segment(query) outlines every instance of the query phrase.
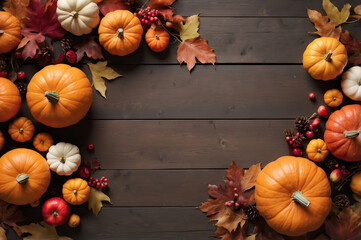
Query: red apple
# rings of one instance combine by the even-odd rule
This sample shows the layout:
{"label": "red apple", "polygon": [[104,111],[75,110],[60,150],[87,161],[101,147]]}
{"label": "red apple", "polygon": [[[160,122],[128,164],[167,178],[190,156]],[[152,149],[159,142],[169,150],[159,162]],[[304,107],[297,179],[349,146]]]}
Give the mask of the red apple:
{"label": "red apple", "polygon": [[341,170],[340,169],[336,169],[332,171],[329,177],[332,183],[333,182],[339,182],[341,180],[342,176]]}
{"label": "red apple", "polygon": [[321,105],[322,106],[319,106],[317,113],[322,117],[326,117],[330,114],[329,113],[325,106]]}
{"label": "red apple", "polygon": [[45,222],[50,225],[55,226],[60,226],[64,224],[68,221],[69,215],[69,208],[66,202],[62,199],[58,197],[54,197],[49,199],[43,204],[42,209],[42,215]]}

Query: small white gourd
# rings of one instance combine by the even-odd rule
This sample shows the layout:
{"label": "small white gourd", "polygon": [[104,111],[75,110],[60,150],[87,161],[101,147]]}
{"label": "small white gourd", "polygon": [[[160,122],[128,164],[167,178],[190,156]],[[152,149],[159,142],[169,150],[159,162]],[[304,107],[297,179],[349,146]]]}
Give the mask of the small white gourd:
{"label": "small white gourd", "polygon": [[63,142],[60,142],[50,147],[48,152],[46,156],[48,165],[49,165],[51,170],[62,176],[63,175],[68,176],[70,175],[77,170],[81,163],[81,157],[80,152],[78,147],[72,144]]}
{"label": "small white gourd", "polygon": [[361,67],[359,66],[353,66],[344,73],[342,77],[341,86],[343,91],[346,96],[355,101],[361,101]]}

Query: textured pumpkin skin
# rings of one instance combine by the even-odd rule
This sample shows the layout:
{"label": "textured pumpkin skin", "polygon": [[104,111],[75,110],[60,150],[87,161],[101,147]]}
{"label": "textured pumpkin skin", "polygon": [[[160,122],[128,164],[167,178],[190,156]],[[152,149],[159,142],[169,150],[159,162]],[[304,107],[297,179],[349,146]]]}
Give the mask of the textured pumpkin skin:
{"label": "textured pumpkin skin", "polygon": [[169,38],[170,38],[169,34],[166,30],[161,27],[156,27],[155,29],[151,28],[150,27],[145,36],[145,40],[150,49],[155,52],[161,52],[165,50],[169,44]]}
{"label": "textured pumpkin skin", "polygon": [[342,75],[342,79],[341,84],[342,90],[346,96],[355,101],[361,101],[361,67],[359,66],[354,66],[349,69]]}
{"label": "textured pumpkin skin", "polygon": [[5,139],[1,130],[0,131],[0,151],[3,147],[5,142]]}
{"label": "textured pumpkin skin", "polygon": [[[29,204],[39,199],[46,191],[50,183],[51,174],[45,159],[38,153],[29,149],[20,148],[9,151],[0,158],[0,199],[1,199],[12,204],[21,205]],[[28,174],[29,178],[27,182],[23,184],[21,184],[16,181],[16,177],[22,173]]]}
{"label": "textured pumpkin skin", "polygon": [[[291,236],[298,236],[317,229],[321,226],[331,209],[332,202],[330,197],[331,193],[331,189],[326,175],[324,171],[312,162],[304,158],[288,156],[284,156],[268,164],[257,177],[255,189],[255,197],[257,208],[260,213],[271,227],[279,233]],[[302,206],[291,199],[292,194],[299,189],[303,194],[311,203],[307,208]]]}
{"label": "textured pumpkin skin", "polygon": [[10,136],[14,141],[21,142],[25,142],[30,140],[33,136],[35,129],[35,128],[31,120],[25,117],[19,117],[9,124],[9,128],[8,132]]}
{"label": "textured pumpkin skin", "polygon": [[[347,51],[343,44],[340,43],[337,39],[329,37],[316,38],[316,39],[308,45],[303,55],[303,67],[312,77],[316,79],[325,81],[333,79],[342,73],[345,66],[346,66],[348,57],[347,56]],[[323,58],[330,50],[332,52],[331,61],[327,61]]]}
{"label": "textured pumpkin skin", "polygon": [[327,146],[323,140],[321,139],[312,139],[307,146],[306,151],[308,155],[308,158],[316,162],[322,162],[327,157],[329,152],[328,151]]}
{"label": "textured pumpkin skin", "polygon": [[[84,73],[78,69],[65,64],[58,64],[56,65],[51,65],[44,68],[35,74],[28,85],[26,97],[28,106],[34,118],[45,125],[56,128],[66,127],[77,123],[85,116],[91,106],[93,93],[90,82]],[[59,100],[55,103],[51,103],[45,96],[46,92],[56,91],[59,95]]]}
{"label": "textured pumpkin skin", "polygon": [[0,54],[9,52],[10,51],[17,47],[20,42],[22,37],[20,33],[21,25],[20,21],[10,13],[2,11],[0,11],[0,28],[3,32],[0,36]]}
{"label": "textured pumpkin skin", "polygon": [[76,214],[72,214],[69,219],[68,224],[69,227],[74,228],[78,226],[79,226],[80,222],[80,216]]}
{"label": "textured pumpkin skin", "polygon": [[346,138],[344,135],[344,131],[351,131],[355,130],[361,133],[361,106],[358,104],[354,104],[345,106],[338,110],[332,113],[326,123],[326,129],[324,135],[324,139],[327,145],[330,152],[336,157],[346,161],[357,161],[361,160],[361,134],[354,138]]}
{"label": "textured pumpkin skin", "polygon": [[[127,10],[117,10],[107,14],[106,16],[102,18],[98,31],[99,35],[99,41],[102,46],[111,54],[120,56],[124,56],[129,54],[137,50],[139,46],[142,39],[143,29],[141,25],[140,20],[129,11]],[[124,32],[123,37],[117,37],[117,29],[123,29]]]}
{"label": "textured pumpkin skin", "polygon": [[40,152],[44,152],[49,150],[49,149],[53,144],[53,140],[52,136],[48,133],[39,133],[34,137],[33,142],[33,144],[36,150]]}
{"label": "textured pumpkin skin", "polygon": [[360,196],[361,194],[361,171],[359,172],[358,172],[354,175],[353,175],[350,185],[350,189],[351,187],[352,192]]}
{"label": "textured pumpkin skin", "polygon": [[21,106],[21,98],[20,93],[16,85],[9,80],[5,78],[0,77],[0,122],[4,122],[9,120],[15,116],[19,111]]}
{"label": "textured pumpkin skin", "polygon": [[64,183],[62,191],[64,200],[69,203],[73,205],[80,205],[88,201],[89,196],[90,192],[90,187],[89,187],[87,182],[84,180],[80,178],[73,178],[75,179],[71,179]]}
{"label": "textured pumpkin skin", "polygon": [[340,105],[342,103],[343,99],[343,95],[339,90],[335,89],[331,89],[327,91],[326,92],[324,95],[324,101],[328,106],[332,107],[336,107]]}

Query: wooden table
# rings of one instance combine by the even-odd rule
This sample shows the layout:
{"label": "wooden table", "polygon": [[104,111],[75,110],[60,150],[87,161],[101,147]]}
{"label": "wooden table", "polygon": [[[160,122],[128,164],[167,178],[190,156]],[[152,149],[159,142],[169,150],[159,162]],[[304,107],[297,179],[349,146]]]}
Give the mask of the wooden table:
{"label": "wooden table", "polygon": [[[179,66],[176,60],[176,41],[162,54],[152,53],[143,42],[138,52],[125,57],[117,57],[105,54],[110,66],[125,76],[108,83],[107,101],[95,92],[92,107],[87,117],[75,126],[64,129],[50,130],[57,140],[72,142],[81,148],[84,158],[89,160],[98,156],[102,169],[96,172],[96,177],[105,176],[109,178],[110,189],[108,193],[114,203],[103,208],[97,218],[85,208],[76,209],[82,216],[82,225],[72,233],[65,227],[59,229],[60,233],[76,239],[173,239],[191,239],[198,240],[212,238],[215,228],[196,207],[208,198],[207,187],[208,183],[219,184],[225,177],[225,170],[233,160],[243,168],[259,162],[264,165],[280,156],[289,154],[282,133],[284,129],[293,126],[293,119],[300,115],[310,116],[322,102],[322,96],[326,89],[339,86],[338,81],[324,82],[313,80],[302,67],[302,53],[314,37],[306,33],[315,31],[306,14],[306,8],[322,11],[322,1],[306,0],[178,0],[174,5],[177,13],[187,16],[200,13],[200,34],[203,39],[207,39],[217,55],[217,65],[197,65],[190,74],[184,66]],[[359,23],[343,27],[360,36]],[[86,152],[86,145],[92,141],[95,146],[94,153]],[[315,92],[318,101],[312,103],[308,98],[308,92]],[[26,71],[29,77],[38,70],[27,65]],[[333,0],[340,8],[345,1]],[[359,1],[349,0],[353,8]],[[29,115],[28,110],[24,107],[21,114]],[[79,66],[88,74],[89,70],[84,66]]]}

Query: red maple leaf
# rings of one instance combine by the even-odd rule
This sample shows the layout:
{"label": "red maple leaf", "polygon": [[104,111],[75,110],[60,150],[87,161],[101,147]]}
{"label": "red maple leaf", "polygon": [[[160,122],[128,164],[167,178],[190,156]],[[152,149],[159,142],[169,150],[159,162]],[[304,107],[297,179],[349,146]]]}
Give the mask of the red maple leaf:
{"label": "red maple leaf", "polygon": [[340,37],[340,41],[343,43],[346,48],[348,53],[352,53],[359,52],[361,51],[361,45],[359,41],[354,37],[351,36],[348,30],[346,30],[346,31],[342,33]]}
{"label": "red maple leaf", "polygon": [[332,239],[338,239],[357,240],[361,239],[361,219],[359,215],[349,208],[346,208],[337,215],[338,216],[334,215],[330,218],[325,221],[325,233]]}
{"label": "red maple leaf", "polygon": [[177,55],[177,59],[180,64],[183,62],[187,63],[187,67],[189,71],[191,71],[195,65],[196,61],[196,57],[201,63],[211,63],[214,65],[216,61],[216,55],[207,43],[207,40],[198,39],[194,38],[195,39],[189,39],[185,41],[184,41],[178,46]]}
{"label": "red maple leaf", "polygon": [[97,158],[93,158],[92,161],[92,170],[94,171],[100,169],[100,163]]}
{"label": "red maple leaf", "polygon": [[25,220],[25,219],[19,207],[15,205],[11,205],[1,200],[0,201],[0,226],[5,229],[7,229],[6,228],[5,224],[12,227],[19,237],[21,237],[22,233],[21,229],[19,227],[16,223]]}
{"label": "red maple leaf", "polygon": [[18,46],[18,49],[24,47],[22,54],[23,59],[27,59],[28,57],[33,58],[35,57],[38,50],[38,43],[44,42],[45,38],[45,36],[39,33],[31,33],[25,32],[27,33],[23,33],[24,37],[21,41]]}
{"label": "red maple leaf", "polygon": [[78,62],[83,58],[84,54],[85,53],[89,58],[98,59],[104,59],[100,45],[94,41],[95,37],[96,36],[89,36],[83,40],[78,44],[73,47],[78,51],[76,51],[77,61]]}
{"label": "red maple leaf", "polygon": [[130,6],[125,4],[124,1],[125,0],[103,0],[98,3],[98,6],[100,11],[104,16],[108,13],[117,10],[130,10]]}

